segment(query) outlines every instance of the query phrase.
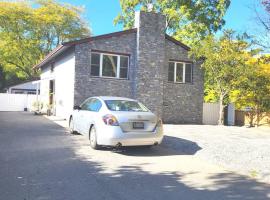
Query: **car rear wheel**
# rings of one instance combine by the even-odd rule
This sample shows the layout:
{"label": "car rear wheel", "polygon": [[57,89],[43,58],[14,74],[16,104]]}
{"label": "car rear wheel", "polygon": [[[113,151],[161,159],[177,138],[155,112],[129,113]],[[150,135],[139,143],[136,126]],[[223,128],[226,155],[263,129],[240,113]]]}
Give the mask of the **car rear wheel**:
{"label": "car rear wheel", "polygon": [[76,134],[76,131],[74,129],[74,122],[72,117],[71,116],[69,123],[69,132],[72,134]]}
{"label": "car rear wheel", "polygon": [[89,134],[89,139],[91,148],[96,149],[100,148],[99,147],[99,145],[97,143],[97,137],[96,130],[94,126],[93,125],[90,129]]}

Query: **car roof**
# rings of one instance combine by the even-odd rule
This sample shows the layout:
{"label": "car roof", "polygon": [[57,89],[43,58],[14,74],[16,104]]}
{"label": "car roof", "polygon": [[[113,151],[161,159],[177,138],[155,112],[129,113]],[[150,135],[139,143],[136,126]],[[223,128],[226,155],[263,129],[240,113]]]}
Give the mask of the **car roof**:
{"label": "car roof", "polygon": [[[124,100],[133,101],[137,101],[135,100],[130,98],[122,97],[108,96],[97,96],[96,98],[98,98],[104,101],[107,100]],[[94,98],[96,97],[92,97]]]}

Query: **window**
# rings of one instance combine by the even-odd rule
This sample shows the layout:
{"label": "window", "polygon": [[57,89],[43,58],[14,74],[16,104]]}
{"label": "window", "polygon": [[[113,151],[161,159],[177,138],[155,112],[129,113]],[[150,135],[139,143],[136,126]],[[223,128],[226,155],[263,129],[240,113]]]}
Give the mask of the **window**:
{"label": "window", "polygon": [[89,98],[91,99],[87,99],[81,106],[82,111],[83,110],[90,111],[98,112],[102,106],[102,104],[99,100],[94,98]]}
{"label": "window", "polygon": [[108,77],[118,78],[123,79],[128,79],[129,57],[127,56],[113,54],[97,53],[93,52],[92,54],[91,52],[91,76]]}
{"label": "window", "polygon": [[109,110],[114,111],[121,111],[138,112],[148,112],[148,110],[144,105],[140,103],[135,101],[119,100],[106,100],[105,102]]}
{"label": "window", "polygon": [[111,77],[116,77],[117,73],[117,58],[118,60],[117,56],[107,55],[103,55],[103,61],[102,72],[102,76]]}
{"label": "window", "polygon": [[99,76],[100,72],[100,55],[95,53],[92,53],[91,56],[91,76]]}
{"label": "window", "polygon": [[192,81],[192,64],[188,63],[190,64],[186,64],[185,67],[185,82],[187,83],[191,83]]}
{"label": "window", "polygon": [[168,81],[174,81],[174,63],[173,62],[169,62],[168,77]]}
{"label": "window", "polygon": [[183,79],[183,70],[184,72],[183,67],[184,69],[184,64],[182,63],[176,63],[176,77],[175,82],[184,82]]}
{"label": "window", "polygon": [[168,81],[174,82],[185,83],[192,83],[192,65],[191,63],[179,62],[169,62],[168,73]]}

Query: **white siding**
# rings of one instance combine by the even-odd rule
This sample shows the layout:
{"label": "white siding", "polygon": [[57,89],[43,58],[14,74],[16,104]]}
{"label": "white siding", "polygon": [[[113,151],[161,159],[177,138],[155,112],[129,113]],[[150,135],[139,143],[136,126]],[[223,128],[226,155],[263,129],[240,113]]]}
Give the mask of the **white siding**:
{"label": "white siding", "polygon": [[55,102],[54,100],[55,106],[56,116],[62,117],[67,119],[72,111],[74,103],[74,88],[75,66],[75,57],[74,53],[71,53],[60,59],[54,64],[54,68],[53,72],[50,70],[50,66],[42,70],[41,77],[41,99],[47,106],[49,102],[49,84],[50,80],[55,80]]}

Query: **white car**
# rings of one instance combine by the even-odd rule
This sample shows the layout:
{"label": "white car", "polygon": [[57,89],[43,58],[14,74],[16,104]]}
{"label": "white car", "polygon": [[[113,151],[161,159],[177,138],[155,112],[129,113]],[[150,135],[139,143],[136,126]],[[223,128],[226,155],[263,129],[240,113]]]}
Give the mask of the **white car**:
{"label": "white car", "polygon": [[163,128],[162,121],[141,103],[133,99],[118,97],[107,97],[101,96],[99,97],[92,97],[87,99],[79,106],[74,106],[73,114],[70,116],[69,123],[70,132],[73,133],[78,132],[88,137],[90,141],[90,145],[93,149],[97,149],[101,146],[114,146],[118,147],[123,146],[150,146],[160,144],[163,138]]}

